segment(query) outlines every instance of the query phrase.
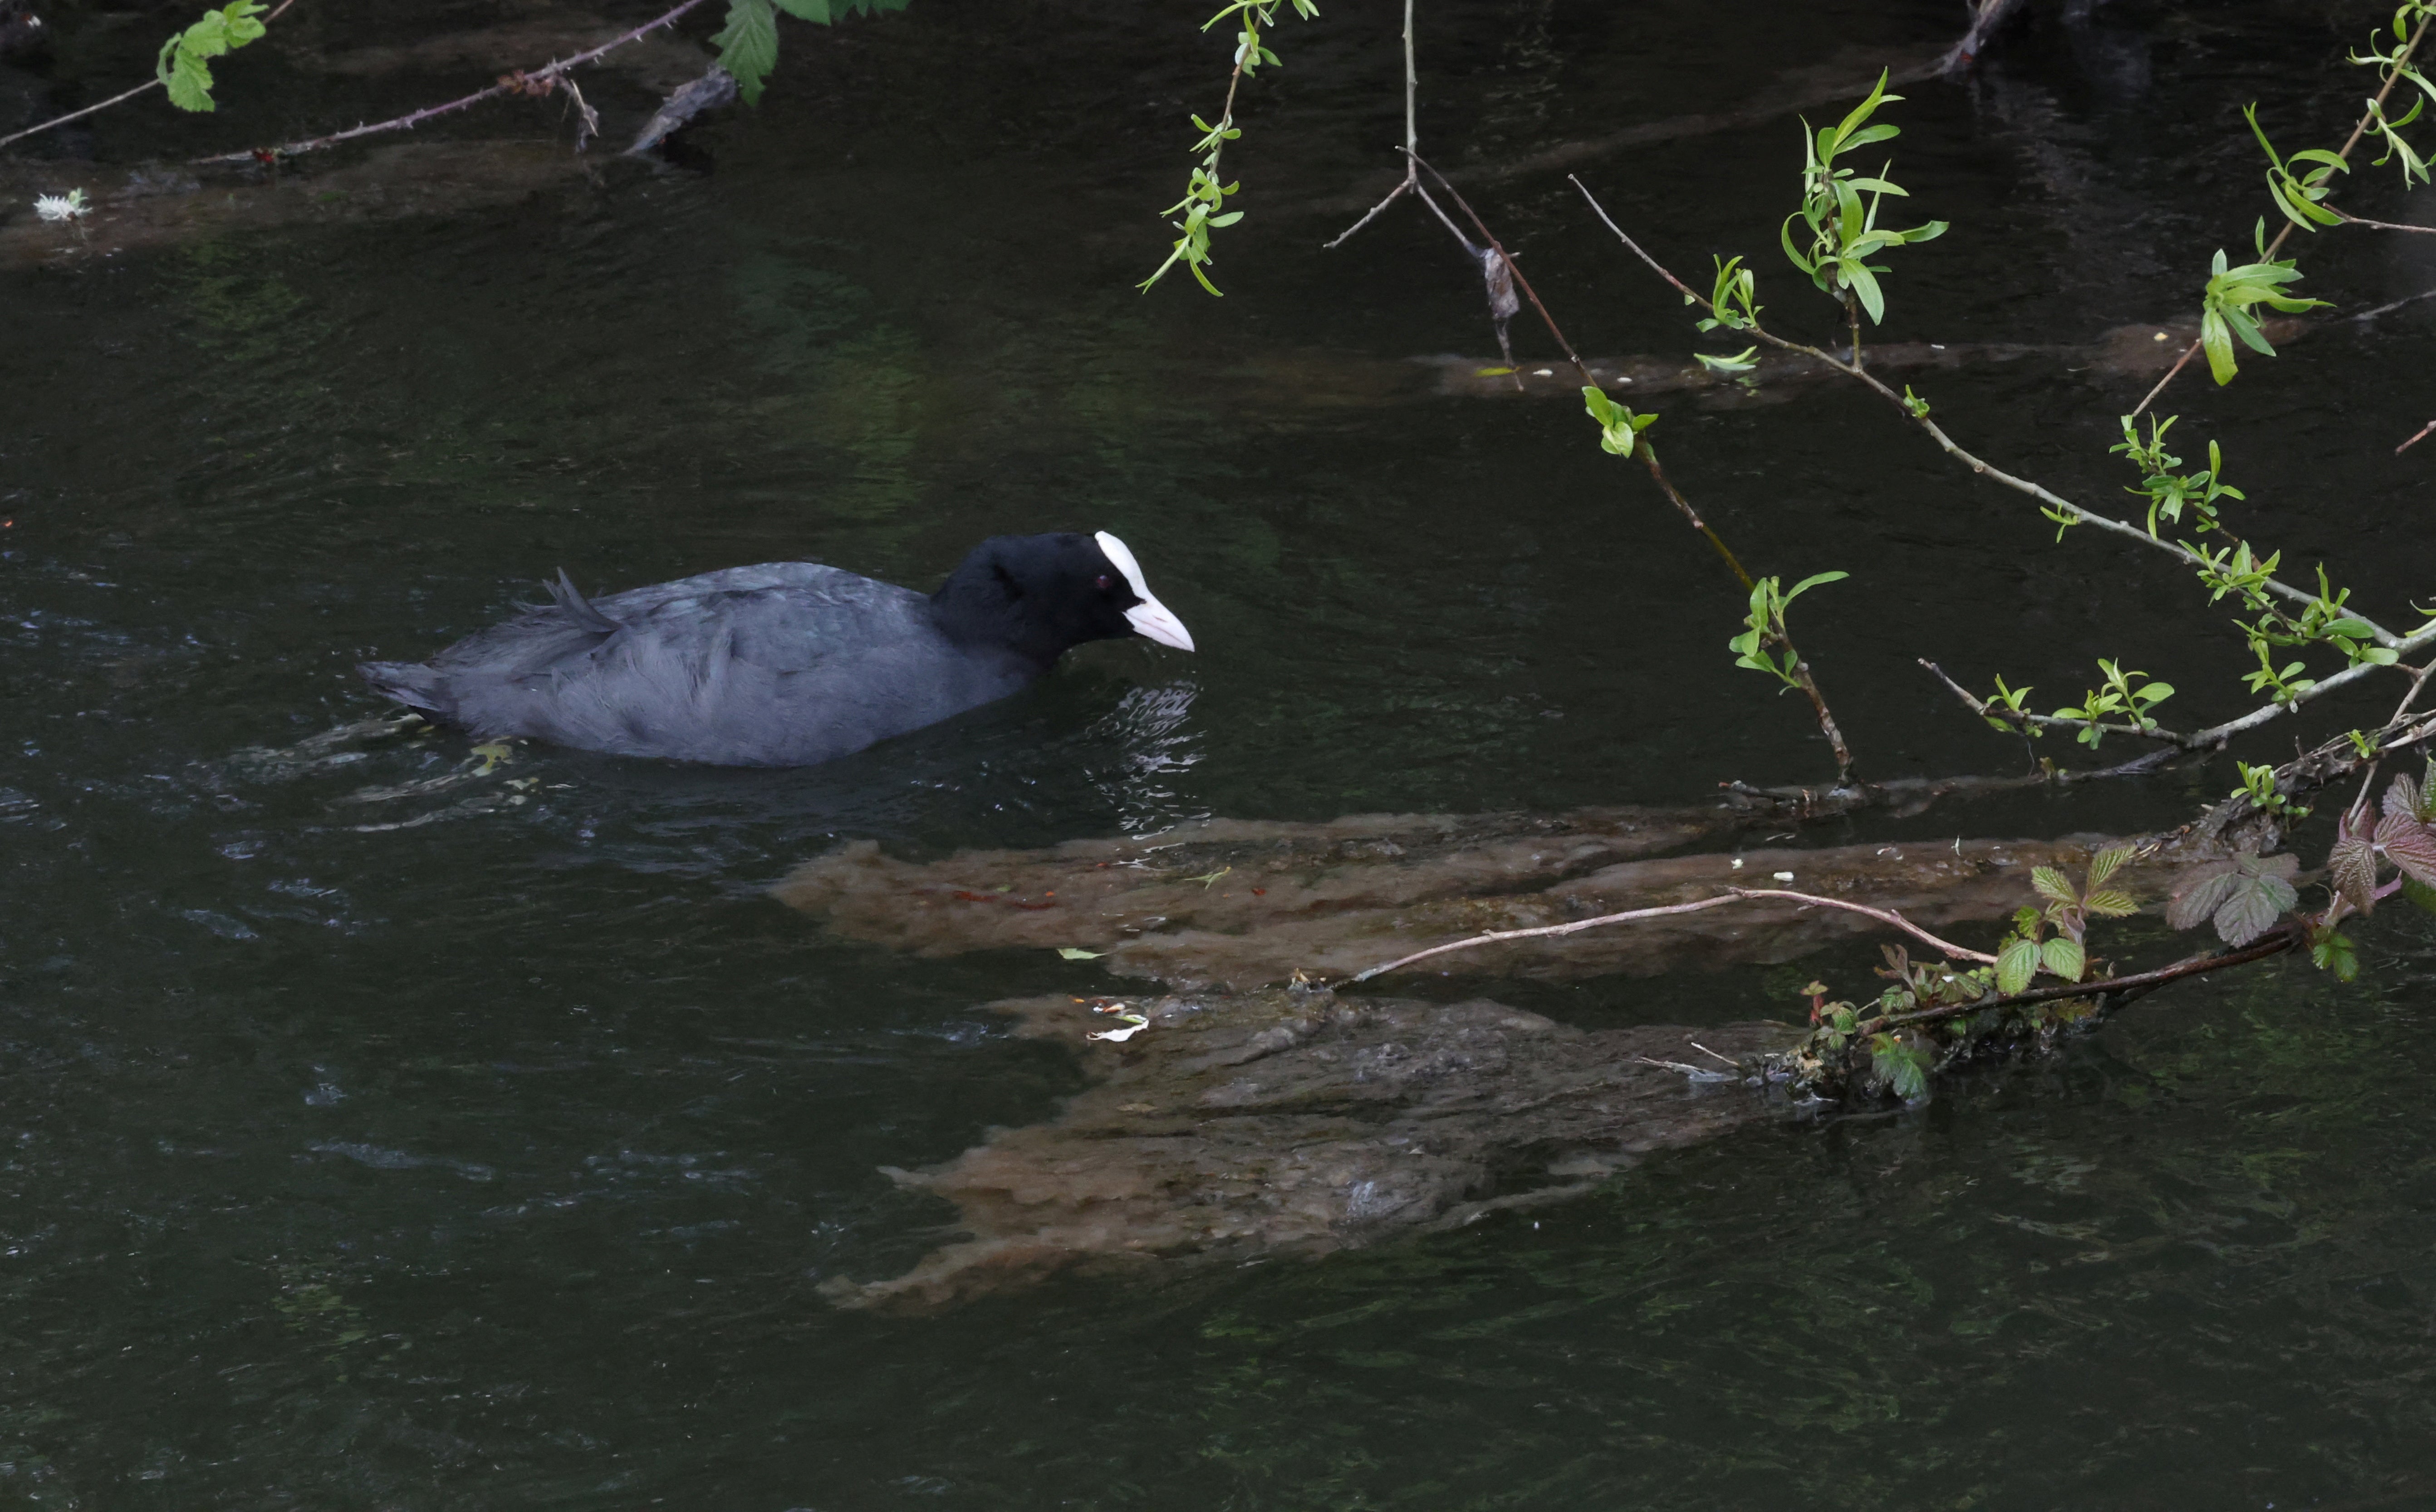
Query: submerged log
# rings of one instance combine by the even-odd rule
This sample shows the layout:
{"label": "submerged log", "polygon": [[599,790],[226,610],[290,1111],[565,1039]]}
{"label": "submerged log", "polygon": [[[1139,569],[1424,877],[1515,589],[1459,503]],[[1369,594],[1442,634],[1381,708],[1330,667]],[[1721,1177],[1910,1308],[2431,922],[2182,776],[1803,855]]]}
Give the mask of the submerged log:
{"label": "submerged log", "polygon": [[[972,852],[923,863],[888,857],[873,842],[853,843],[798,868],[773,890],[782,902],[823,917],[836,933],[930,957],[992,948],[1086,949],[1116,974],[1191,985],[1256,986],[1296,975],[1334,981],[1427,946],[1490,930],[1526,929],[1711,896],[1729,887],[1788,887],[1895,911],[1928,928],[2005,917],[2029,900],[2032,865],[2081,866],[2104,837],[2073,835],[2053,841],[1966,841],[1655,856],[1726,831],[1739,821],[1730,810],[1600,808],[1550,817],[1369,815],[1311,825],[1211,820],[1148,837],[1070,842],[1047,850]],[[1792,960],[1831,942],[1884,930],[1864,916],[1768,900],[1626,927],[1482,948],[1433,965],[1457,973],[1527,977],[1645,976],[1687,966]]]}
{"label": "submerged log", "polygon": [[[312,224],[349,224],[454,213],[519,201],[546,188],[583,180],[592,166],[559,141],[409,142],[380,147],[321,171],[247,172],[240,182],[216,171],[210,183],[186,167],[145,166],[119,170],[62,162],[0,162],[0,204],[20,207],[0,217],[0,266],[90,263],[124,252],[153,249],[240,232]],[[88,216],[71,222],[44,221],[30,209],[36,195],[63,193],[83,188],[95,205]]]}
{"label": "submerged log", "polygon": [[[1494,929],[1525,928],[1712,896],[1735,886],[1792,889],[1890,910],[1928,927],[2003,919],[2032,899],[2031,865],[2083,866],[2102,837],[1658,854],[1725,837],[1748,821],[1731,808],[1608,808],[1553,816],[1368,815],[1318,824],[1209,821],[1154,835],[910,861],[856,842],[799,868],[773,891],[843,935],[922,955],[1059,947],[1098,952],[1097,968],[1189,986],[1130,1002],[1058,996],[998,1003],[1026,1034],[1073,1045],[1091,1084],[1049,1122],[1002,1131],[941,1166],[889,1175],[954,1202],[965,1235],[890,1280],[829,1279],[825,1292],[846,1307],[935,1308],[1072,1268],[1327,1253],[1576,1194],[1636,1156],[1800,1110],[1744,1066],[1800,1039],[1796,1026],[1761,1022],[1585,1031],[1488,1000],[1437,1003],[1336,994],[1308,977],[1341,978],[1420,947]],[[1738,961],[1782,962],[1885,926],[1845,912],[1774,899],[1436,957],[1431,969],[1517,976],[1636,975]],[[2116,874],[2116,884],[2153,898],[2183,857],[2155,853]]]}
{"label": "submerged log", "polygon": [[1585,1031],[1487,1000],[1441,1004],[1275,988],[1248,995],[1182,994],[1128,1005],[1147,1022],[1122,1043],[1086,1041],[1119,1020],[1074,998],[1028,999],[992,1005],[1019,1017],[1021,1034],[1074,1043],[1093,1082],[1051,1122],[993,1133],[986,1142],[936,1168],[889,1175],[953,1201],[967,1237],[931,1253],[903,1276],[866,1283],[833,1277],[822,1290],[840,1306],[930,1310],[1072,1269],[1141,1268],[1158,1260],[1241,1261],[1273,1254],[1314,1257],[1399,1235],[1454,1227],[1494,1210],[1572,1198],[1647,1152],[1705,1139],[1758,1120],[1792,1116],[1794,1104],[1747,1082],[1725,1062],[1791,1043],[1798,1030],[1769,1023]]}

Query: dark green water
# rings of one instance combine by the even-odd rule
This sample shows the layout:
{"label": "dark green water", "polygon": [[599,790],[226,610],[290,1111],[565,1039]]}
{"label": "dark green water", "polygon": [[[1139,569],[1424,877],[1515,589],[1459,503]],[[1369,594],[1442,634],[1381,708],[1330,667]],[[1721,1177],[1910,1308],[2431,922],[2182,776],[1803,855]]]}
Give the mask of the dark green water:
{"label": "dark green water", "polygon": [[[2354,989],[2288,965],[2176,989],[2055,1063],[1983,1077],[1905,1115],[1752,1134],[1651,1161],[1573,1206],[1362,1253],[1129,1284],[1066,1282],[918,1320],[835,1312],[818,1282],[895,1274],[937,1243],[949,1212],[884,1178],[1051,1112],[1077,1074],[1062,1050],[1011,1040],[983,1001],[1102,979],[1031,957],[918,963],[829,941],[758,890],[842,837],[927,853],[1240,817],[1690,800],[1722,778],[1816,779],[1824,753],[1795,706],[1726,664],[1738,594],[1569,405],[1348,397],[1331,360],[1489,349],[1474,282],[1433,225],[1401,212],[1323,255],[1346,217],[1289,212],[1381,172],[1396,122],[1391,7],[1351,4],[1278,37],[1289,67],[1246,98],[1244,223],[1222,240],[1223,303],[1178,286],[1137,297],[1225,55],[1188,9],[916,3],[906,16],[791,38],[770,102],[699,134],[689,174],[622,172],[515,205],[380,226],[228,239],[0,277],[0,1499],[51,1508],[1676,1507],[2351,1507],[2436,1505],[2436,1142],[2426,1115],[2436,930],[2380,916]],[[737,774],[525,752],[526,803],[452,812],[457,793],[361,804],[349,794],[444,772],[462,740],[301,775],[235,759],[376,712],[351,663],[422,653],[499,617],[562,563],[591,586],[801,555],[925,585],[990,531],[1114,529],[1202,643],[1200,656],[1100,646],[1017,702],[821,770]],[[2111,7],[2077,29],[2047,16],[1969,87],[1914,87],[1898,173],[1955,233],[1900,259],[1892,337],[2062,342],[2184,310],[2214,246],[2246,247],[2259,182],[2235,108],[2259,97],[2285,146],[2335,140],[2362,91],[2339,58],[2375,10]],[[2121,654],[2181,685],[2188,722],[2235,711],[2242,652],[2174,576],[1978,490],[1857,397],[1826,391],[1741,411],[1663,406],[1670,465],[1758,570],[1855,572],[1803,604],[1802,634],[1870,773],[2010,771],[2019,752],[1960,718],[1909,658],[2076,693],[2093,656]],[[1944,38],[1958,7],[1425,7],[1423,145],[1452,165],[1744,99],[1790,69]],[[2436,407],[2421,315],[2318,333],[2228,391],[2179,390],[2188,430],[2217,434],[2288,564],[2326,558],[2393,620],[2427,587],[2426,450],[2389,455]],[[1773,308],[1802,307],[1772,248],[1799,156],[1784,122],[1600,161],[1584,177],[1687,272],[1718,249],[1752,252]],[[1682,312],[1593,235],[1561,180],[1523,180],[1479,198],[1586,353],[1684,350]],[[1940,412],[1991,454],[2094,495],[2120,485],[2101,449],[2140,386],[2051,364],[1933,379]],[[131,110],[96,127],[104,158],[246,142],[444,96],[461,75],[332,82],[270,61],[194,135]],[[2046,833],[2166,823],[2231,781],[2220,772],[1935,814],[1900,832]],[[1543,990],[1533,1004],[1598,1023],[1782,1012],[1760,974]],[[2322,236],[2306,249],[2316,291],[2360,309],[2436,283],[2416,249]],[[399,9],[313,22],[328,46],[414,34]]]}

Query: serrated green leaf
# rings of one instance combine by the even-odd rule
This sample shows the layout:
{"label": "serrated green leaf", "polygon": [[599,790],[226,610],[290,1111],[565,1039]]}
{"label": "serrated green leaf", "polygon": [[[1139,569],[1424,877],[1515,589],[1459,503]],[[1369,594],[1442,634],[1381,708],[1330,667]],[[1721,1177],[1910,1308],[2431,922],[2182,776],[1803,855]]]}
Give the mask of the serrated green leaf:
{"label": "serrated green leaf", "polygon": [[2408,902],[2427,912],[2436,913],[2436,888],[2406,877],[2401,889],[2401,895]]}
{"label": "serrated green leaf", "polygon": [[2070,903],[2077,901],[2078,894],[2066,878],[2058,869],[2045,866],[2035,866],[2032,872],[2033,889],[2041,895],[2056,902]]}
{"label": "serrated green leaf", "polygon": [[2094,892],[2104,884],[2133,855],[2133,846],[2117,846],[2099,851],[2092,857],[2084,885]]}
{"label": "serrated green leaf", "polygon": [[1998,991],[2010,997],[2026,990],[2035,976],[2040,961],[2040,947],[2033,941],[2017,937],[2008,941],[1999,952],[1996,968]]}
{"label": "serrated green leaf", "polygon": [[2086,895],[2082,900],[2082,908],[2090,916],[2113,918],[2132,916],[2140,911],[2140,906],[2136,899],[2128,893],[2117,890],[2101,890]]}
{"label": "serrated green leaf", "polygon": [[725,24],[710,40],[719,50],[719,64],[737,80],[740,94],[747,104],[757,104],[767,78],[776,64],[777,41],[773,0],[731,0]]}
{"label": "serrated green leaf", "polygon": [[2080,943],[2061,936],[2046,940],[2040,949],[2041,963],[2051,973],[2068,982],[2079,982],[2087,965],[2085,950]]}

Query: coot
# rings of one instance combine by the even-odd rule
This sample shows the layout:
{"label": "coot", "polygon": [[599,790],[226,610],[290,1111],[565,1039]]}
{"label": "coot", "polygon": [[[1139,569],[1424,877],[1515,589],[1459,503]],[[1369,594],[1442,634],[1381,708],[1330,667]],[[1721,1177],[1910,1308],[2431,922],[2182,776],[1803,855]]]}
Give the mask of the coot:
{"label": "coot", "polygon": [[995,537],[982,543],[931,596],[812,563],[790,562],[731,568],[586,600],[562,572],[549,588],[553,602],[455,643],[425,664],[366,663],[357,669],[378,691],[480,738],[526,737],[595,752],[734,765],[793,766],[827,761],[1015,692],[1047,670],[1067,649],[1090,640],[1138,635],[1190,652],[1194,645],[1184,626],[1151,594],[1132,552],[1105,531]]}

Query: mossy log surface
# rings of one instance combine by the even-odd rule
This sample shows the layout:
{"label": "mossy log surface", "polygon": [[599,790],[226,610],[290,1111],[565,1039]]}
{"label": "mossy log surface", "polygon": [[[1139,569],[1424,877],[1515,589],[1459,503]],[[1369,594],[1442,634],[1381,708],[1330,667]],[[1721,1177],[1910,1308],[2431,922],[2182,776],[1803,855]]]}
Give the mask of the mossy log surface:
{"label": "mossy log surface", "polygon": [[[1067,996],[994,1004],[1019,1017],[1022,1034],[1074,1043],[1093,1082],[1052,1122],[996,1132],[983,1144],[936,1168],[890,1175],[954,1201],[968,1237],[931,1253],[903,1277],[865,1283],[834,1277],[824,1289],[840,1305],[928,1310],[1072,1268],[1141,1268],[1162,1260],[1244,1260],[1272,1254],[1315,1256],[1402,1233],[1458,1225],[1494,1209],[1571,1197],[1646,1151],[1684,1144],[1792,1110],[1689,1042],[1731,1059],[1791,1042],[1793,1027],[1755,1022],[1695,1031],[1673,1027],[1587,1032],[1483,999],[1450,1004],[1339,997],[1325,990],[1273,988],[1243,995],[1184,994],[1129,1002],[1149,1022],[1122,1044],[1085,1038],[1120,1021]],[[1710,1068],[1697,1077],[1653,1062],[1672,1060]]]}
{"label": "mossy log surface", "polygon": [[[1076,841],[1041,850],[966,852],[933,861],[902,860],[859,842],[801,866],[774,889],[779,899],[825,919],[835,933],[929,957],[996,948],[1088,948],[1110,972],[1183,985],[1257,986],[1294,976],[1334,981],[1421,947],[1482,932],[1538,927],[1711,896],[1728,887],[1790,888],[1897,911],[1924,927],[2003,918],[2032,899],[2028,870],[2038,864],[2081,867],[2105,837],[1940,842],[1659,855],[1730,831],[1741,821],[1728,810],[1610,808],[1553,816],[1362,815],[1315,825],[1214,820],[1141,838]],[[1488,947],[1430,962],[1426,970],[1510,977],[1647,975],[1692,966],[1792,960],[1833,941],[1886,929],[1865,916],[1768,899],[1740,907]]]}

